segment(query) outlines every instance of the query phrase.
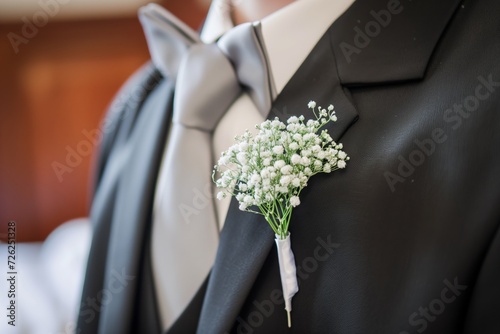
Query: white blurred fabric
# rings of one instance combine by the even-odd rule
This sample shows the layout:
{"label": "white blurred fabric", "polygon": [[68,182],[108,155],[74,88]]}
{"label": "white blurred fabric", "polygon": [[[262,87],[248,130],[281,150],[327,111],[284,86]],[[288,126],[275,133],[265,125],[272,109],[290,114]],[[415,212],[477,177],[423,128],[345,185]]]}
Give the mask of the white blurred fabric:
{"label": "white blurred fabric", "polygon": [[[91,237],[91,225],[88,219],[82,218],[66,222],[53,231],[43,243],[16,243],[16,269],[17,273],[16,302],[16,327],[7,324],[6,309],[9,301],[7,297],[8,283],[5,276],[0,279],[0,303],[2,311],[0,325],[0,333],[33,334],[46,334],[75,333],[76,323]],[[7,244],[0,243],[0,262],[7,266]]]}

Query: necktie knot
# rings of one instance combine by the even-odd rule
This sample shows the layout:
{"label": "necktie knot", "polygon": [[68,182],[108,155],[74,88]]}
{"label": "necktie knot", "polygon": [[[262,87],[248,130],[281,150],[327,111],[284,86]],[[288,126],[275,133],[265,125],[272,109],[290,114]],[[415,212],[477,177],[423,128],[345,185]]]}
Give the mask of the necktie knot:
{"label": "necktie knot", "polygon": [[173,122],[182,124],[187,127],[195,128],[206,131],[212,131],[218,123],[220,119],[240,92],[240,86],[234,71],[229,61],[215,44],[207,44],[199,43],[192,45],[180,64],[175,93]]}
{"label": "necktie knot", "polygon": [[260,31],[260,24],[245,23],[232,29],[221,37],[218,42],[211,44],[204,44],[195,32],[163,8],[153,3],[141,9],[140,18],[143,25],[153,61],[157,68],[165,75],[177,80],[174,101],[174,111],[173,122],[206,131],[213,131],[221,118],[242,90],[247,91],[261,113],[265,116],[270,111],[272,99],[276,96],[269,73],[267,61]]}

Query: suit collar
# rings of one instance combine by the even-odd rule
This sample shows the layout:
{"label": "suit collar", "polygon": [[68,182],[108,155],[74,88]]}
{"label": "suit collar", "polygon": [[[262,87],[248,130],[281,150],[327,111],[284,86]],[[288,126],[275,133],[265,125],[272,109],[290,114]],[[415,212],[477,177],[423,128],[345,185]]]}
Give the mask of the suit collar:
{"label": "suit collar", "polygon": [[440,1],[426,0],[413,1],[385,0],[359,1],[358,0],[336,21],[327,32],[330,36],[337,63],[338,73],[343,85],[350,86],[360,86],[423,79],[427,65],[440,38],[459,4],[461,0],[444,0]]}
{"label": "suit collar", "polygon": [[[325,106],[330,103],[335,103],[339,121],[335,123],[329,123],[328,129],[333,138],[338,141],[357,119],[358,115],[355,104],[350,98],[349,87],[354,86],[381,84],[402,81],[423,79],[428,62],[439,39],[458,4],[459,0],[444,0],[438,3],[427,0],[404,2],[403,9],[392,20],[361,52],[353,54],[349,63],[341,48],[341,42],[352,42],[355,36],[355,27],[368,20],[373,10],[379,11],[387,8],[388,0],[362,1],[357,0],[328,30],[274,102],[269,118],[279,117],[285,119],[293,115],[298,116],[307,112],[306,103],[310,98]],[[233,199],[221,236],[216,261],[212,270],[200,318],[198,332],[226,332],[230,331],[241,308],[269,252],[273,250],[273,233],[261,216],[243,213],[238,210],[236,201]]]}
{"label": "suit collar", "polygon": [[[369,1],[357,0],[330,27],[326,33],[330,36],[337,61],[338,74],[343,85],[351,86],[368,85],[420,79],[424,76],[427,65],[438,41],[461,0],[444,0],[440,1],[424,0],[417,1],[395,0],[373,0]],[[324,8],[323,13],[328,12],[335,17],[348,6],[349,2],[335,6],[330,4],[303,0],[292,4],[262,20],[265,42],[270,45],[280,44],[281,37],[267,31],[269,25],[273,31],[273,25],[278,26],[277,30],[298,29],[293,34],[295,44],[304,48],[299,37],[301,31],[306,31],[311,40],[315,40],[316,32],[329,19],[308,13],[310,11],[315,12],[318,7]],[[233,27],[229,14],[230,6],[222,0],[213,0],[202,34],[202,39],[206,42],[211,42]],[[311,32],[306,30],[313,23],[319,26]],[[309,22],[307,17],[312,17],[319,22]],[[287,26],[287,21],[294,21],[294,26]]]}

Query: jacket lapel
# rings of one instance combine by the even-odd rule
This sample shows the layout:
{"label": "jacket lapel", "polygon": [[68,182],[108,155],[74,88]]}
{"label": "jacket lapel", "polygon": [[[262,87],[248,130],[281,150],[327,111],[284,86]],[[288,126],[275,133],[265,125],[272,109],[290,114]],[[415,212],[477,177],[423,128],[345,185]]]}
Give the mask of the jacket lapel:
{"label": "jacket lapel", "polygon": [[[338,118],[337,122],[328,124],[328,131],[337,142],[358,119],[359,115],[349,90],[356,87],[387,84],[424,78],[428,62],[441,35],[459,4],[459,0],[446,0],[438,2],[425,0],[400,3],[395,0],[362,1],[358,0],[331,26],[274,102],[268,118],[278,117],[284,121],[291,116],[307,115],[307,101],[314,100],[323,107],[334,104]],[[217,256],[209,281],[198,328],[199,333],[220,333],[230,331],[243,304],[269,253],[273,248],[273,233],[261,216],[238,211],[238,205],[233,198],[221,237]],[[380,28],[379,34],[374,34],[375,30],[365,33],[365,28],[370,29],[377,23]],[[385,21],[380,21],[385,12],[390,13],[390,22],[385,24],[389,19],[387,15]],[[367,38],[362,45],[363,33]]]}
{"label": "jacket lapel", "polygon": [[430,58],[440,38],[461,1],[457,0],[444,0],[440,1],[424,0],[415,1],[385,0],[376,0],[366,1],[358,0],[349,8],[347,12],[334,22],[329,31],[336,59],[339,76],[344,86],[367,86],[377,84],[385,84],[403,81],[414,80],[423,78]]}

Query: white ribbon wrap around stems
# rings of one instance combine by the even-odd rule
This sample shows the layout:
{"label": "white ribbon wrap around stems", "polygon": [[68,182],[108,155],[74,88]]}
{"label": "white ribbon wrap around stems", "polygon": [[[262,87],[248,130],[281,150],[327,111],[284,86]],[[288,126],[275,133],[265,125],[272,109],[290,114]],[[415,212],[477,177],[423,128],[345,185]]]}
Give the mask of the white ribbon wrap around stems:
{"label": "white ribbon wrap around stems", "polygon": [[288,315],[288,326],[291,327],[291,322],[290,313],[292,309],[291,302],[293,297],[298,291],[298,285],[296,273],[296,267],[293,253],[291,247],[290,232],[285,239],[280,239],[279,235],[276,235],[276,240],[279,263],[280,272],[283,294],[285,302],[285,309]]}

